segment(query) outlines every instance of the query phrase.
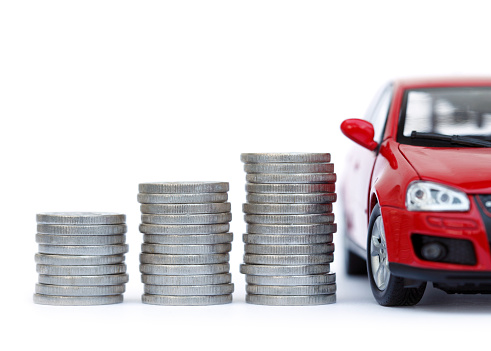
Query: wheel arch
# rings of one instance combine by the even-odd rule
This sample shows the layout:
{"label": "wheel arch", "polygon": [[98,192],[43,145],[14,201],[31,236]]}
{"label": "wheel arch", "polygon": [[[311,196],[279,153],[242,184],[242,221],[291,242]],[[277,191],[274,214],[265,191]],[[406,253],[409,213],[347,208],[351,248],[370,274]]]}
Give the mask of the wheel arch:
{"label": "wheel arch", "polygon": [[367,224],[369,222],[370,218],[370,217],[375,206],[375,205],[379,204],[378,195],[376,191],[376,189],[372,189],[369,201]]}

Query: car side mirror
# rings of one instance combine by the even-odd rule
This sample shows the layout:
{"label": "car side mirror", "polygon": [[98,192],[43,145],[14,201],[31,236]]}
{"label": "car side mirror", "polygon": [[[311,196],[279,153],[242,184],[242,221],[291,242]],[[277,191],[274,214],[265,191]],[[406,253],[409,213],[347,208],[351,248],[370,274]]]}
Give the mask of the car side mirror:
{"label": "car side mirror", "polygon": [[373,125],[369,122],[365,120],[359,119],[348,119],[343,121],[341,125],[341,131],[349,138],[358,144],[372,151],[376,149],[378,145],[378,143],[374,141],[374,130]]}

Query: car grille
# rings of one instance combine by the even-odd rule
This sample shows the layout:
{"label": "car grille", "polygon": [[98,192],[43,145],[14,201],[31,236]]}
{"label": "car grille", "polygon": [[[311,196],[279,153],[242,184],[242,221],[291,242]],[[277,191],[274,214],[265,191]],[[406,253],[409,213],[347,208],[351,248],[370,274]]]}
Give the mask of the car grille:
{"label": "car grille", "polygon": [[480,195],[478,196],[483,207],[489,212],[488,215],[488,216],[491,215],[491,195]]}
{"label": "car grille", "polygon": [[491,248],[491,195],[476,195],[475,198],[477,205],[485,226],[489,243]]}

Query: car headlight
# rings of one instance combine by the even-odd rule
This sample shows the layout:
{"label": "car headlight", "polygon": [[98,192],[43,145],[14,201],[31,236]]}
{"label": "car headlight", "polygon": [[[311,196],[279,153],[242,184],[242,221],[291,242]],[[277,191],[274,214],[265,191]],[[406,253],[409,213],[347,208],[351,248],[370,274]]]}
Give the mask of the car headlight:
{"label": "car headlight", "polygon": [[432,182],[422,181],[416,181],[411,183],[408,187],[406,195],[406,208],[410,211],[468,211],[470,208],[470,203],[466,194],[458,190]]}

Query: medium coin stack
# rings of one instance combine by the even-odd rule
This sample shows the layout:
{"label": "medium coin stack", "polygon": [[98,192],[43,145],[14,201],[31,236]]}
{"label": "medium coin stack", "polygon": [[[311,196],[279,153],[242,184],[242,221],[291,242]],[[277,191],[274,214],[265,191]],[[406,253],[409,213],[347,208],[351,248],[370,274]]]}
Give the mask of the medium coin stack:
{"label": "medium coin stack", "polygon": [[140,262],[140,269],[144,286],[143,303],[158,305],[209,305],[231,303],[234,286],[231,282],[229,259],[233,234],[229,232],[231,217],[231,204],[227,202],[229,186],[228,182],[170,182],[168,183],[143,183],[139,185],[138,200],[141,204],[142,220],[140,231],[144,234]]}
{"label": "medium coin stack", "polygon": [[128,252],[128,246],[125,242],[127,228],[125,222],[126,218],[124,214],[98,212],[53,212],[37,214],[37,228],[36,241],[39,245],[39,251],[35,256],[36,267],[39,274],[39,283],[35,286],[34,302],[38,304],[74,306],[79,305],[95,305],[122,303],[125,284],[128,280],[124,254]]}
{"label": "medium coin stack", "polygon": [[246,302],[253,304],[272,305],[314,305],[335,303],[336,299],[335,273],[330,272],[330,264],[333,260],[333,233],[337,231],[331,204],[336,201],[335,186],[336,177],[329,153],[243,153],[240,159],[245,163],[247,200],[243,207],[244,217],[247,224],[247,233],[242,236],[245,246],[244,264],[241,265],[241,273],[246,274]]}

